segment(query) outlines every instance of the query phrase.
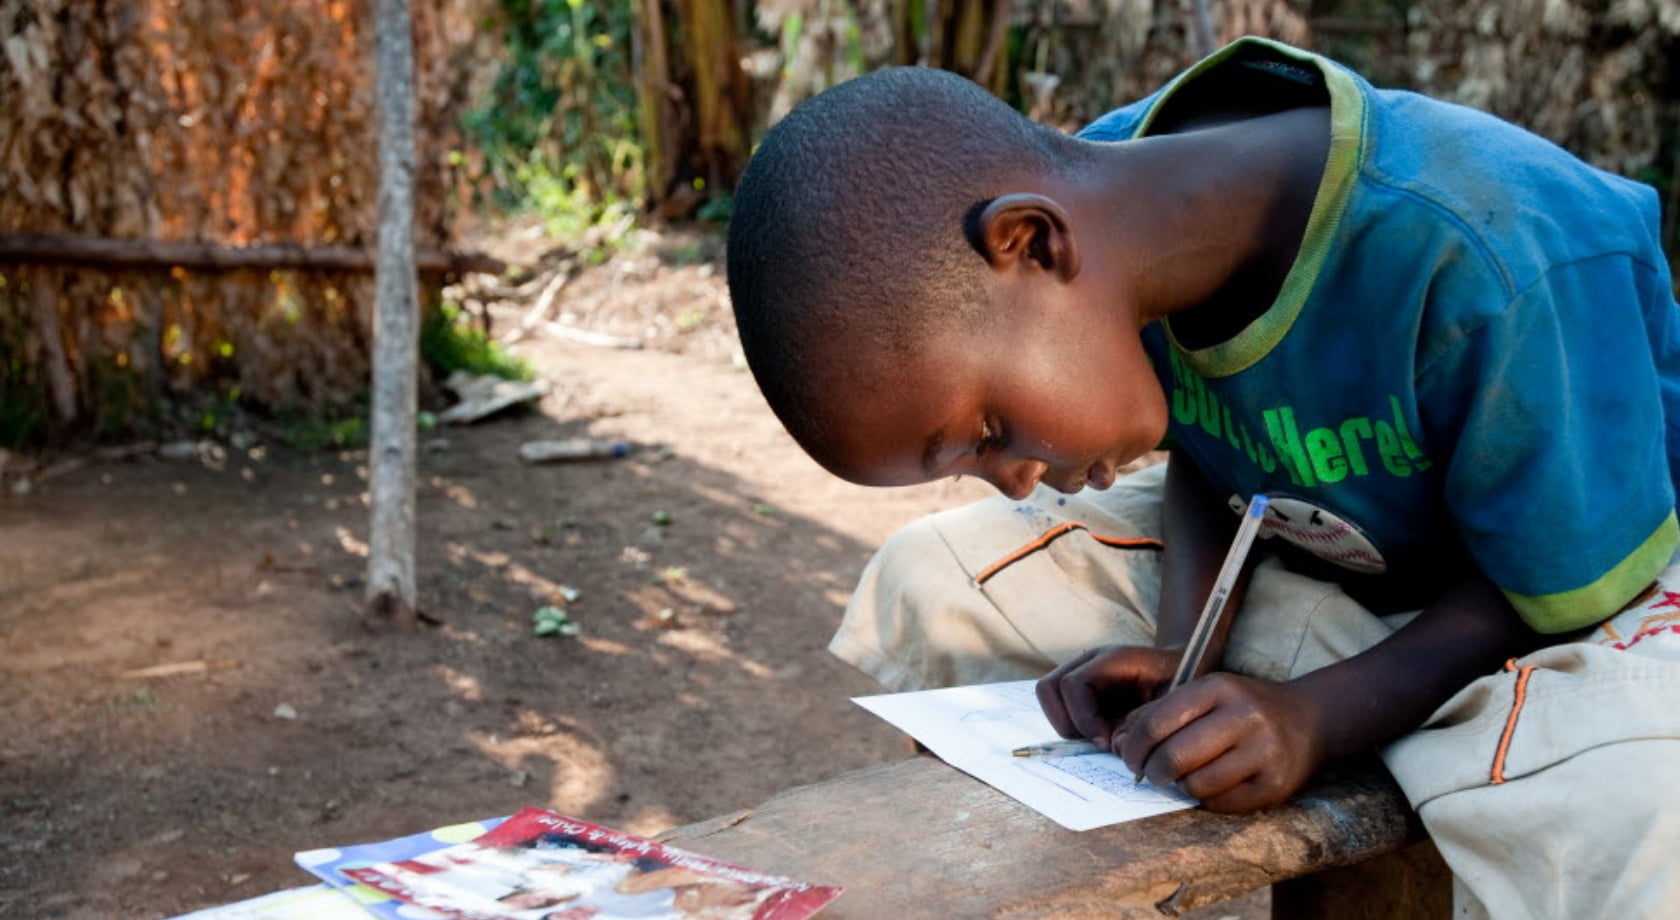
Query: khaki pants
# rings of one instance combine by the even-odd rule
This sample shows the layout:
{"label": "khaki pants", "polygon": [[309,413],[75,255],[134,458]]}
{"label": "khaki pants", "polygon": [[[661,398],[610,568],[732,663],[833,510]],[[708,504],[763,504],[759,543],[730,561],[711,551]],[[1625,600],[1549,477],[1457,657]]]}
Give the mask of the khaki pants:
{"label": "khaki pants", "polygon": [[[1680,593],[1671,600],[1660,591],[1607,623],[1589,639],[1546,648],[1466,687],[1439,709],[1424,727],[1390,745],[1384,757],[1454,872],[1457,916],[1506,918],[1680,918],[1680,740]],[[896,691],[1037,677],[1086,648],[1110,643],[1151,643],[1158,596],[1163,466],[1131,474],[1107,491],[1063,496],[1041,488],[1022,503],[998,497],[916,521],[891,538],[870,562],[829,650]],[[1258,566],[1227,643],[1224,668],[1264,679],[1285,680],[1357,653],[1384,639],[1410,615],[1376,616],[1331,584],[1300,576],[1267,559]],[[1664,586],[1680,591],[1679,566],[1664,574]]]}

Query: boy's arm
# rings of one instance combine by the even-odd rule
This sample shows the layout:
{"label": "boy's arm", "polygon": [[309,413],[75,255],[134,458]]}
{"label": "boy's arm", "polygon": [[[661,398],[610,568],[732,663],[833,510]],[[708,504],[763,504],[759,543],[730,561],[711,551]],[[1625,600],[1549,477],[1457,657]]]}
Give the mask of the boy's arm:
{"label": "boy's arm", "polygon": [[1213,811],[1244,812],[1279,803],[1294,793],[1322,766],[1330,761],[1374,748],[1422,724],[1432,711],[1468,682],[1497,668],[1504,660],[1539,646],[1544,638],[1524,624],[1497,588],[1483,579],[1458,584],[1387,639],[1363,653],[1281,684],[1226,673],[1211,675],[1134,711],[1116,740],[1116,750],[1131,767],[1158,783],[1175,782]]}
{"label": "boy's arm", "polygon": [[[1164,495],[1162,569],[1155,647],[1180,652],[1186,647],[1211,592],[1241,518],[1229,510],[1224,498],[1188,458],[1175,451],[1170,455]],[[1234,617],[1226,616],[1211,639],[1209,651],[1197,676],[1217,668]],[[1240,611],[1250,572],[1246,569],[1226,602],[1230,611]]]}

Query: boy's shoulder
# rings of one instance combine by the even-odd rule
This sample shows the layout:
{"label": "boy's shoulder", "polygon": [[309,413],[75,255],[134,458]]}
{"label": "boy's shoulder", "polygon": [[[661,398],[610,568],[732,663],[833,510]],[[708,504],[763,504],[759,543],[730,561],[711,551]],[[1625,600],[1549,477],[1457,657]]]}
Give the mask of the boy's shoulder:
{"label": "boy's shoulder", "polygon": [[[1403,90],[1371,88],[1367,91],[1368,111],[1361,142],[1361,172],[1374,181],[1432,199],[1462,212],[1487,211],[1507,200],[1520,209],[1537,206],[1613,213],[1614,226],[1655,218],[1659,198],[1650,186],[1604,171],[1527,128],[1480,109]],[[1570,214],[1571,231],[1578,236],[1583,229]]]}
{"label": "boy's shoulder", "polygon": [[[1554,143],[1518,125],[1474,108],[1405,91],[1375,89],[1368,91],[1369,107],[1359,148],[1356,189],[1349,201],[1348,221],[1372,240],[1436,239],[1441,251],[1476,257],[1448,260],[1459,274],[1469,273],[1504,291],[1506,299],[1542,284],[1561,270],[1589,270],[1594,264],[1613,271],[1667,272],[1661,244],[1660,199],[1652,187],[1596,168]],[[1501,299],[1483,301],[1474,309],[1496,310]]]}
{"label": "boy's shoulder", "polygon": [[[1565,237],[1608,248],[1649,247],[1646,230],[1658,221],[1659,198],[1649,186],[1600,170],[1547,139],[1487,111],[1405,90],[1379,88],[1348,67],[1322,55],[1265,39],[1249,37],[1234,42],[1175,77],[1150,95],[1101,116],[1079,132],[1081,139],[1110,142],[1128,140],[1149,132],[1160,112],[1185,105],[1215,105],[1232,96],[1302,98],[1317,94],[1329,103],[1338,140],[1353,147],[1348,164],[1367,185],[1407,195],[1452,215],[1464,215],[1469,230],[1493,234],[1561,231]],[[1522,221],[1546,213],[1560,214],[1558,220],[1527,227]],[[1491,215],[1496,219],[1478,229],[1477,217]]]}

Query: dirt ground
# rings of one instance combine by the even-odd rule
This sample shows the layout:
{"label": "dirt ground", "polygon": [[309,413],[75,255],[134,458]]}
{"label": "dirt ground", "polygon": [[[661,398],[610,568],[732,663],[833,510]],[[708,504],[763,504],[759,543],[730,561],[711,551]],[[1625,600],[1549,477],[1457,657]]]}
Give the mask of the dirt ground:
{"label": "dirt ground", "polygon": [[[291,862],[296,850],[382,839],[537,805],[644,834],[755,804],[778,790],[907,754],[906,739],[847,699],[878,688],[823,651],[870,549],[908,519],[986,494],[974,481],[890,490],[856,488],[825,475],[781,433],[738,361],[714,239],[647,236],[636,249],[557,287],[553,320],[649,345],[637,350],[582,344],[537,331],[514,346],[553,388],[535,409],[422,433],[418,511],[420,595],[433,624],[409,633],[370,635],[359,620],[366,564],[365,451],[294,453],[256,434],[172,460],[154,449],[38,459],[27,477],[14,456],[0,495],[0,734],[0,917],[156,919],[313,881]],[[522,441],[580,435],[625,439],[635,447],[625,459],[531,467],[516,459]],[[533,611],[563,605],[581,631],[574,637],[532,635]],[[548,284],[507,294],[495,316],[505,333]],[[505,241],[513,258],[536,260],[547,242],[531,231]]]}

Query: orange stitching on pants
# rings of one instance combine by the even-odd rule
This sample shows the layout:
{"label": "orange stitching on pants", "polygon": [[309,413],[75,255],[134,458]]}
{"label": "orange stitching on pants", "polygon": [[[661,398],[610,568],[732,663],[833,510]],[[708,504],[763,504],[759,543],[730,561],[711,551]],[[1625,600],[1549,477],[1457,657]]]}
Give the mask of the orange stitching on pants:
{"label": "orange stitching on pants", "polygon": [[[1076,529],[1090,531],[1084,525],[1077,522],[1067,522],[1051,529],[983,570],[974,578],[975,584],[981,585],[1010,565],[1033,553],[1043,549],[1056,539]],[[1091,537],[1100,543],[1111,547],[1127,549],[1162,549],[1161,541],[1148,538],[1124,538],[1106,537],[1091,532]]]}
{"label": "orange stitching on pants", "polygon": [[[1532,673],[1538,666],[1531,665],[1521,668],[1516,681],[1513,704],[1500,740],[1490,774],[1490,783],[1499,784],[1506,782],[1504,771],[1509,746],[1512,739],[1519,715],[1526,701],[1527,686]],[[1506,671],[1518,671],[1515,659],[1510,659],[1505,666]]]}

